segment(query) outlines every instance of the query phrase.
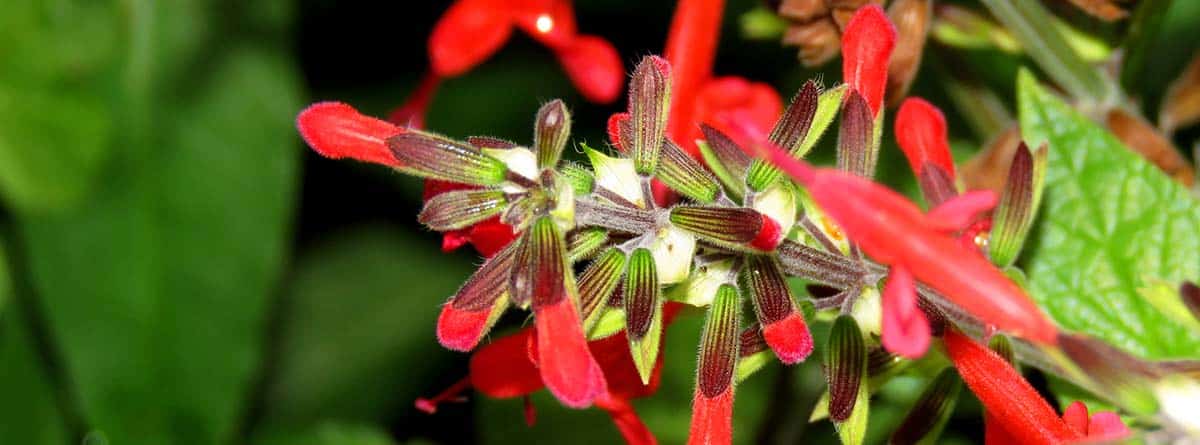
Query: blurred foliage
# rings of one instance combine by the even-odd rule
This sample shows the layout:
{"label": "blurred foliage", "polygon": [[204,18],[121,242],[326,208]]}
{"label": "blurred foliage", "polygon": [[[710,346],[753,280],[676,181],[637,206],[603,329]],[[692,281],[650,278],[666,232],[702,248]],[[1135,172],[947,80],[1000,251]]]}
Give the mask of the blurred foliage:
{"label": "blurred foliage", "polygon": [[[90,443],[137,444],[381,445],[411,443],[614,443],[619,435],[603,411],[565,409],[544,392],[533,395],[539,422],[525,426],[520,399],[494,400],[470,393],[468,403],[444,405],[434,417],[413,410],[413,398],[430,395],[467,374],[465,356],[442,350],[432,336],[439,305],[470,274],[474,254],[443,255],[436,236],[415,225],[421,183],[356,163],[323,161],[303,148],[292,126],[294,116],[307,100],[343,99],[374,115],[386,115],[415,85],[425,67],[424,38],[449,2],[391,2],[187,0],[10,0],[0,13],[0,199],[5,210],[0,287],[0,443],[33,445]],[[570,104],[577,126],[575,141],[603,146],[605,118],[624,104],[585,104],[546,49],[519,34],[487,64],[443,84],[427,118],[430,129],[456,137],[485,134],[531,143],[530,118],[540,103],[559,96]],[[837,443],[830,422],[804,423],[825,386],[816,360],[788,369],[772,365],[738,386],[734,425],[739,443]],[[992,135],[967,126],[974,103],[951,101],[945,90],[950,83],[999,92],[1000,103],[1015,110],[1014,74],[1029,58],[993,49],[959,51],[931,45],[913,93],[960,109],[947,113],[959,160]],[[761,4],[756,0],[729,0],[715,72],[770,82],[786,95],[814,76],[831,85],[840,79],[838,61],[814,71],[800,68],[793,51],[772,41],[746,42],[737,36],[739,15]],[[664,444],[686,439],[701,313],[689,311],[666,334],[663,385],[656,397],[634,401],[639,413]],[[626,62],[663,49],[673,3],[630,0],[577,0],[580,29],[613,40]],[[1156,110],[1166,85],[1200,47],[1191,34],[1200,20],[1200,2],[1175,0],[1156,32],[1146,34],[1138,80],[1127,91],[1148,112]],[[867,443],[882,443],[918,395],[928,376],[914,373],[893,380],[875,395]],[[1186,341],[1144,343],[1155,336],[1134,327],[1162,321],[1147,315],[1112,330],[1115,343],[1152,356],[1178,356]],[[968,443],[980,439],[979,406],[965,390],[943,442]],[[898,151],[890,142],[881,155],[881,178],[911,196],[917,188]],[[1066,117],[1089,146],[1110,147],[1102,131]],[[1162,185],[1139,164],[1120,158],[1102,165],[1123,163],[1140,185]],[[1035,252],[1030,276],[1036,286],[1054,276]],[[1076,318],[1049,305],[1065,326],[1081,326],[1095,320]],[[1104,183],[1067,184],[1087,198]],[[527,320],[510,315],[497,332],[511,332]],[[1066,236],[1043,223],[1043,244]],[[831,141],[813,154],[818,161],[832,159]],[[1125,288],[1136,278],[1123,269],[1114,274]],[[1107,27],[1084,27],[1107,38],[1120,34]],[[819,345],[827,325],[813,326]]]}

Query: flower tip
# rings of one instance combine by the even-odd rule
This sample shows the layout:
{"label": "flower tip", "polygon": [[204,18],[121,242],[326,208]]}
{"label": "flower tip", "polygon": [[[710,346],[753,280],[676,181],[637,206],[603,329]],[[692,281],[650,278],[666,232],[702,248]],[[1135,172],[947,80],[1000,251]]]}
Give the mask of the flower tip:
{"label": "flower tip", "polygon": [[873,3],[858,9],[846,26],[842,41],[843,63],[843,80],[864,96],[874,114],[878,114],[885,94],[888,65],[896,39],[895,28],[881,7]]}
{"label": "flower tip", "polygon": [[405,131],[401,128],[382,120],[363,115],[351,106],[340,102],[327,101],[313,104],[301,111],[296,120],[298,130],[305,142],[315,151],[323,156],[334,159],[349,158],[396,167],[397,163],[390,153],[384,141],[390,137]]}
{"label": "flower tip", "polygon": [[732,440],[733,387],[729,386],[725,391],[714,397],[706,397],[701,391],[697,390],[693,400],[693,408],[687,445],[729,444]]}
{"label": "flower tip", "polygon": [[416,409],[426,414],[430,414],[431,415],[436,413],[436,404],[432,401],[428,399],[424,398],[418,398],[414,404]]}
{"label": "flower tip", "polygon": [[752,248],[762,251],[768,252],[772,251],[781,243],[785,236],[779,223],[773,218],[765,214],[761,214],[762,225],[757,235],[749,244]]}
{"label": "flower tip", "polygon": [[916,359],[922,357],[928,349],[931,341],[931,328],[921,315],[922,320],[912,323],[904,329],[883,329],[881,341],[885,349],[900,356],[910,359]]}
{"label": "flower tip", "polygon": [[442,346],[455,351],[468,352],[475,348],[482,337],[483,332],[487,327],[490,314],[490,308],[476,311],[471,311],[456,309],[452,303],[443,306],[437,322],[436,333],[438,341]]}
{"label": "flower tip", "polygon": [[804,319],[800,312],[795,312],[781,320],[771,324],[763,325],[762,334],[769,347],[773,350],[778,358],[785,364],[791,365],[805,360],[813,351],[813,339]]}
{"label": "flower tip", "polygon": [[931,162],[940,167],[948,174],[952,181],[955,177],[955,169],[948,141],[946,122],[943,113],[934,105],[918,97],[909,97],[902,102],[896,115],[895,132],[897,141],[909,162],[913,172],[920,178],[925,163]]}
{"label": "flower tip", "polygon": [[537,359],[539,371],[546,386],[563,405],[574,408],[585,408],[591,405],[595,398],[607,392],[607,384],[601,369],[590,352],[582,330],[581,322],[571,299],[564,298],[555,303],[539,307],[535,314],[535,323],[537,331]]}
{"label": "flower tip", "polygon": [[628,125],[631,115],[627,112],[615,113],[608,118],[606,130],[611,144],[620,151],[624,152],[622,133],[622,129]]}

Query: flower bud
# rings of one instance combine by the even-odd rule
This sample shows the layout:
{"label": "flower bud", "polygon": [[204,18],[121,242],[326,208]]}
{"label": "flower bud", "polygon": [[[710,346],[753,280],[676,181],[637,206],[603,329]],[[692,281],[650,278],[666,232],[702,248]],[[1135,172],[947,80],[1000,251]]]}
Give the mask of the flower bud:
{"label": "flower bud", "polygon": [[1010,167],[1008,180],[993,217],[993,223],[988,242],[988,254],[993,263],[1000,267],[1007,267],[1014,262],[1031,227],[1040,203],[1047,159],[1047,149],[1044,144],[1036,153],[1031,153],[1023,143],[1017,149]]}
{"label": "flower bud", "polygon": [[865,436],[869,407],[867,376],[867,353],[862,334],[853,318],[843,314],[836,319],[831,329],[826,352],[825,370],[830,393],[829,406],[829,414],[834,423],[843,444],[850,445],[861,444]]}
{"label": "flower bud", "polygon": [[571,132],[571,116],[564,103],[560,100],[556,99],[542,106],[539,110],[535,119],[534,145],[537,156],[537,166],[542,169],[552,168],[556,166],[567,143]]}
{"label": "flower bud", "polygon": [[873,141],[874,125],[874,118],[865,98],[856,91],[850,91],[842,110],[838,139],[837,164],[839,169],[853,173],[859,176],[870,178],[874,176],[878,155],[878,147]]}
{"label": "flower bud", "polygon": [[670,68],[666,60],[656,56],[646,56],[635,69],[630,84],[629,100],[633,139],[622,143],[632,143],[631,157],[634,161],[635,168],[639,174],[648,176],[654,174],[658,163],[661,144],[665,134],[670,96]]}
{"label": "flower bud", "polygon": [[509,246],[485,262],[463,285],[443,308],[437,323],[437,336],[439,343],[451,350],[464,351],[472,350],[504,311],[508,304],[507,294],[515,248]]}
{"label": "flower bud", "polygon": [[421,177],[475,185],[497,185],[505,181],[508,170],[503,162],[491,156],[484,154],[472,146],[428,133],[411,130],[394,136],[387,139],[386,143],[392,154],[400,164],[399,169],[407,173]]}
{"label": "flower bud", "polygon": [[589,332],[596,323],[613,293],[621,282],[621,277],[626,265],[626,255],[618,248],[609,248],[588,266],[578,278],[578,287],[580,298],[580,309],[584,331]]}
{"label": "flower bud", "polygon": [[505,193],[500,190],[459,190],[439,194],[428,200],[418,217],[418,221],[433,230],[441,232],[461,229],[492,217],[502,212],[508,203]]}
{"label": "flower bud", "polygon": [[710,306],[701,341],[692,416],[688,444],[711,444],[730,443],[732,438],[732,419],[733,397],[740,342],[739,323],[741,306],[739,293],[734,286],[726,284],[720,287]]}
{"label": "flower bud", "polygon": [[758,320],[762,326],[763,338],[783,363],[794,364],[804,360],[812,352],[813,344],[812,337],[803,316],[797,308],[785,278],[778,265],[772,257],[760,255],[747,255],[741,272],[740,285],[747,290],[753,302]]}
{"label": "flower bud", "polygon": [[[804,134],[797,143],[789,148],[791,156],[802,157],[808,153],[823,134],[837,115],[848,87],[844,84],[820,93],[818,97],[815,110]],[[780,178],[782,174],[776,167],[760,159],[754,159],[746,176],[746,184],[756,191],[764,190]],[[802,111],[806,108],[801,102],[808,99],[802,89],[793,100],[789,106],[788,111],[796,109],[795,117],[802,117]],[[788,127],[793,125],[785,125],[784,121],[788,120],[789,113],[785,115],[775,127]],[[804,88],[809,88],[807,83]]]}
{"label": "flower bud", "polygon": [[601,247],[609,241],[608,230],[597,227],[578,229],[570,233],[567,238],[567,252],[568,263],[573,264],[589,258]]}
{"label": "flower bud", "polygon": [[660,344],[663,300],[653,255],[649,249],[637,248],[629,256],[623,293],[623,301],[626,314],[626,329],[632,357],[643,383],[648,383],[657,358]]}

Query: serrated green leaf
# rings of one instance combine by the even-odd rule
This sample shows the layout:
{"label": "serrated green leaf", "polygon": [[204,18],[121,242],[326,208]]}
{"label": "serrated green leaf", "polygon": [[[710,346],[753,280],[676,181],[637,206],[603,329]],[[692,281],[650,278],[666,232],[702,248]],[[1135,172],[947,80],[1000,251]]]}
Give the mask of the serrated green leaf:
{"label": "serrated green leaf", "polygon": [[1035,228],[1025,256],[1031,296],[1066,330],[1087,332],[1144,358],[1200,358],[1200,335],[1172,321],[1143,300],[1137,291],[1153,279],[1175,282],[1200,276],[1200,204],[1187,191],[1118,141],[1111,134],[1085,118],[1036,83],[1032,75],[1023,71],[1017,79],[1021,128],[1027,144],[1050,143],[1041,221]]}

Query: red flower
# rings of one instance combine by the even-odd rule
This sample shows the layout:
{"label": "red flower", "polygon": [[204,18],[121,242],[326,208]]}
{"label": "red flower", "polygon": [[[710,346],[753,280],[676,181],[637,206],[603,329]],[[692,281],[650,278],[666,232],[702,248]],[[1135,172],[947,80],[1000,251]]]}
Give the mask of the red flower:
{"label": "red flower", "polygon": [[[508,40],[515,26],[545,45],[554,52],[571,80],[588,100],[604,103],[612,102],[620,93],[624,74],[621,61],[614,47],[603,39],[577,33],[573,8],[569,0],[457,0],[436,23],[428,43],[432,78],[454,77],[465,73],[490,57]],[[418,101],[427,90],[420,88],[409,102]],[[427,100],[418,109],[423,113]]]}
{"label": "red flower", "polygon": [[1067,407],[1062,416],[1063,420],[1071,427],[1077,431],[1083,433],[1088,442],[1103,442],[1123,439],[1131,434],[1131,430],[1125,425],[1117,414],[1113,412],[1098,412],[1089,416],[1087,406],[1082,402],[1076,401]]}
{"label": "red flower", "polygon": [[[511,335],[501,337],[472,353],[469,366],[469,376],[433,398],[416,400],[416,407],[426,413],[434,413],[439,403],[457,399],[461,393],[473,387],[485,395],[496,398],[525,397],[545,387],[543,377],[539,372],[536,358],[538,354],[538,327],[523,329]],[[646,397],[656,392],[661,380],[661,352],[648,384],[643,384],[630,354],[626,334],[622,331],[609,337],[588,342],[587,346],[603,373],[607,385],[606,390],[594,399],[596,406],[608,412],[627,443],[638,445],[647,445],[657,443],[652,433],[640,420],[629,401],[636,398]],[[669,302],[664,306],[663,325],[668,326],[683,307],[680,303]]]}
{"label": "red flower", "polygon": [[871,4],[858,9],[846,26],[842,41],[843,67],[843,80],[858,92],[864,98],[874,114],[878,117],[886,89],[888,65],[892,51],[895,45],[896,31],[881,7]]}
{"label": "red flower", "polygon": [[[946,233],[947,225],[925,215],[910,201],[895,192],[869,180],[836,170],[815,168],[803,161],[795,159],[781,149],[766,143],[753,144],[760,151],[760,155],[805,186],[815,201],[864,252],[881,263],[905,268],[916,280],[926,284],[968,312],[999,328],[1038,342],[1052,344],[1056,342],[1057,329],[1031,301],[1024,291],[975,251],[966,248]],[[949,220],[970,220],[957,215],[967,213],[977,214],[981,205],[994,205],[995,194],[969,194],[942,205],[942,212],[955,216]]]}

